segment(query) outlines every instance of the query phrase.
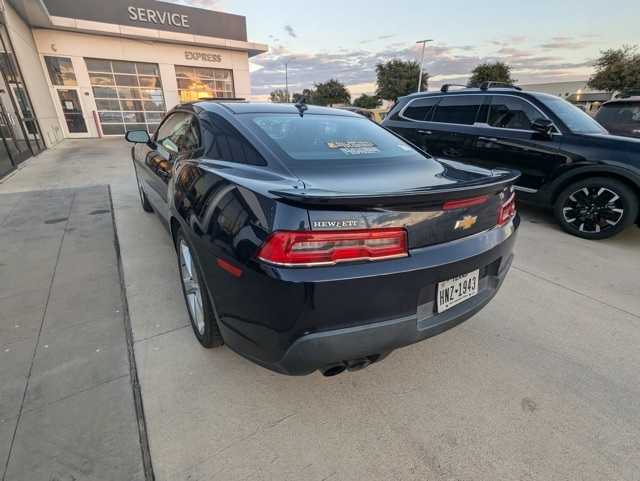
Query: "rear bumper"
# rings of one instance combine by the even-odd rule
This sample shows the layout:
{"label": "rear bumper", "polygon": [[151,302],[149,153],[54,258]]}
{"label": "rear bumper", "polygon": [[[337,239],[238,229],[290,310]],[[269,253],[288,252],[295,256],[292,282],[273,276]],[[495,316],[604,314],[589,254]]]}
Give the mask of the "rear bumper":
{"label": "rear bumper", "polygon": [[[335,364],[366,357],[383,355],[395,349],[432,337],[466,320],[485,306],[497,292],[511,266],[519,219],[517,215],[510,224],[454,241],[412,250],[408,257],[387,261],[341,265],[329,268],[298,269],[262,266],[260,270],[244,272],[240,279],[229,279],[218,291],[218,299],[237,291],[239,301],[235,301],[233,313],[226,309],[218,309],[220,330],[227,346],[244,356],[269,369],[291,375],[303,375]],[[437,283],[476,270],[480,270],[479,291],[476,296],[442,313],[435,313]],[[243,308],[243,315],[236,314]]]}
{"label": "rear bumper", "polygon": [[513,253],[501,263],[500,270],[494,275],[487,275],[481,279],[478,294],[472,298],[442,313],[436,314],[433,301],[419,306],[417,315],[359,326],[315,333],[302,336],[293,343],[279,362],[270,367],[275,370],[291,375],[305,375],[325,366],[378,354],[385,354],[395,349],[409,345],[434,336],[452,328],[470,318],[484,307],[497,293],[512,263]]}

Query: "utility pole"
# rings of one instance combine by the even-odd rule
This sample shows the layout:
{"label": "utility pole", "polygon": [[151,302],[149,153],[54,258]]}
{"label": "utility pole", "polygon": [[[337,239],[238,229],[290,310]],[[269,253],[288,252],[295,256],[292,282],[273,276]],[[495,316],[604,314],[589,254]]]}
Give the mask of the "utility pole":
{"label": "utility pole", "polygon": [[286,60],[285,63],[285,90],[287,98],[287,102],[290,102],[290,99],[288,85],[288,60]]}
{"label": "utility pole", "polygon": [[420,72],[418,82],[418,92],[422,91],[421,90],[421,86],[423,74],[423,67],[425,48],[427,42],[430,42],[434,40],[430,39],[424,39],[426,40],[417,41],[416,44],[422,44],[422,49],[420,65]]}

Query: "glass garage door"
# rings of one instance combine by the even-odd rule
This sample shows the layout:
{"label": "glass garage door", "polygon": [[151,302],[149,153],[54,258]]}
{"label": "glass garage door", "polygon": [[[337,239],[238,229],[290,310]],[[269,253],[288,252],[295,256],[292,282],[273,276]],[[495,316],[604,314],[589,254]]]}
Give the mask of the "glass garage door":
{"label": "glass garage door", "polygon": [[191,102],[206,98],[234,98],[234,88],[232,70],[221,69],[179,66],[175,66],[180,101],[184,103]]}
{"label": "glass garage door", "polygon": [[163,117],[166,110],[158,66],[157,64],[96,59],[85,59],[95,99],[103,135],[123,135],[126,131],[145,129],[153,133]]}

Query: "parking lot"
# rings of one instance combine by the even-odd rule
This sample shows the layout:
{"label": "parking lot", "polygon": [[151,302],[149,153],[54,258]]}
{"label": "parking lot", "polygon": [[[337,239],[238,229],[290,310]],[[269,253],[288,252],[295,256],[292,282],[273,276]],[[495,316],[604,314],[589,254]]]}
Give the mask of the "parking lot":
{"label": "parking lot", "polygon": [[225,348],[206,350],[201,348],[191,332],[180,289],[171,239],[156,217],[141,211],[129,153],[129,145],[120,140],[68,140],[36,157],[0,184],[0,194],[106,184],[110,187],[152,464],[156,480],[347,480],[638,480],[640,461],[640,385],[637,378],[640,361],[640,285],[638,281],[640,230],[634,227],[616,238],[596,243],[563,234],[548,213],[520,206],[522,221],[514,265],[498,296],[475,317],[451,331],[393,353],[383,362],[361,371],[326,378],[318,373],[305,377],[286,377],[261,368]]}

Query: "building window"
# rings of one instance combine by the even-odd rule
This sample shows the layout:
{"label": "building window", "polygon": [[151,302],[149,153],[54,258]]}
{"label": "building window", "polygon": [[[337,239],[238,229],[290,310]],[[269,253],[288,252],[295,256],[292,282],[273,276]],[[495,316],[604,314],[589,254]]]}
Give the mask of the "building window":
{"label": "building window", "polygon": [[190,102],[208,98],[234,98],[234,93],[233,76],[231,70],[180,66],[175,66],[179,97],[181,102]]}
{"label": "building window", "polygon": [[45,61],[51,83],[56,86],[76,86],[77,82],[72,63],[71,58],[44,56]]}
{"label": "building window", "polygon": [[86,58],[86,63],[102,129],[103,135],[123,135],[126,131],[145,129],[151,133],[155,132],[166,110],[158,66],[157,64],[91,59]]}

